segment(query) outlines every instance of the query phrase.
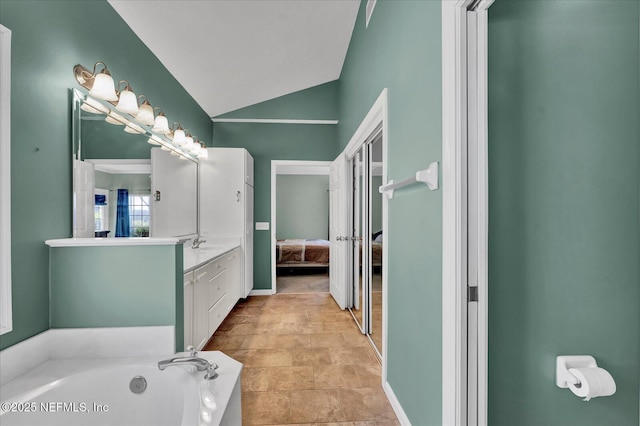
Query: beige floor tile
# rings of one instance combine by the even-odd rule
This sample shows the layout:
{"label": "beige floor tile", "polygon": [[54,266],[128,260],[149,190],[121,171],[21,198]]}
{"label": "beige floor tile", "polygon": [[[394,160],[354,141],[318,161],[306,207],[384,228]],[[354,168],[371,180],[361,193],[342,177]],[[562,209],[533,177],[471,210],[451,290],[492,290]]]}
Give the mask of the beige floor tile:
{"label": "beige floor tile", "polygon": [[338,390],[331,389],[327,390],[308,390],[296,391],[291,393],[291,414],[290,419],[292,422],[305,423],[325,421],[341,421],[346,420],[343,411],[338,394]]}
{"label": "beige floor tile", "polygon": [[364,347],[344,346],[346,347],[333,348],[330,354],[332,364],[347,365],[379,365],[377,359],[369,347]]}
{"label": "beige floor tile", "polygon": [[345,389],[338,389],[340,399],[346,419],[354,421],[359,420],[372,420],[379,421],[385,419],[396,419],[395,415],[383,391],[381,386],[369,388]]}
{"label": "beige floor tile", "polygon": [[285,367],[269,368],[268,389],[270,391],[301,390],[314,389],[314,378],[313,367],[307,366],[295,366],[291,367]]}
{"label": "beige floor tile", "polygon": [[276,335],[276,348],[309,348],[311,345],[311,339],[309,335],[292,334],[290,335],[285,334],[281,335]]}
{"label": "beige floor tile", "polygon": [[252,335],[246,335],[240,347],[242,349],[272,349],[277,348],[277,336],[268,334],[256,334]]}
{"label": "beige floor tile", "polygon": [[315,389],[353,388],[357,388],[362,387],[361,381],[357,373],[358,367],[351,365],[323,365],[319,366],[314,366],[313,369],[315,384]]}
{"label": "beige floor tile", "polygon": [[348,344],[346,343],[342,333],[319,333],[317,334],[310,334],[311,338],[311,343],[312,347],[342,347]]}
{"label": "beige floor tile", "polygon": [[241,378],[242,378],[241,385],[242,392],[260,392],[267,391],[268,389],[270,373],[271,368],[258,368],[244,367],[242,371]]}
{"label": "beige floor tile", "polygon": [[296,348],[292,350],[293,362],[294,365],[308,365],[312,366],[319,365],[331,365],[331,351],[327,348]]}
{"label": "beige floor tile", "polygon": [[381,386],[381,365],[377,361],[372,365],[361,365],[356,369],[356,373],[361,383],[362,387],[372,387]]}
{"label": "beige floor tile", "polygon": [[289,392],[243,392],[242,397],[242,409],[243,425],[247,425],[284,424],[289,423],[291,411],[291,400]]}
{"label": "beige floor tile", "polygon": [[273,367],[292,366],[293,364],[291,350],[282,350],[260,349],[251,351],[245,358],[244,364],[249,367]]}

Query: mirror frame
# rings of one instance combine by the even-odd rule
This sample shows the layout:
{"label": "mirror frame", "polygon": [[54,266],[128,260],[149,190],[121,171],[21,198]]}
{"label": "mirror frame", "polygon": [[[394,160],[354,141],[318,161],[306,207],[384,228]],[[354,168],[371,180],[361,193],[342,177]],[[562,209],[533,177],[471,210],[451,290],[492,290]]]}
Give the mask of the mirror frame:
{"label": "mirror frame", "polygon": [[0,335],[13,331],[12,312],[12,299],[11,295],[12,285],[11,260],[11,131],[10,127],[11,121],[11,30],[0,24],[0,91],[1,95],[0,100]]}

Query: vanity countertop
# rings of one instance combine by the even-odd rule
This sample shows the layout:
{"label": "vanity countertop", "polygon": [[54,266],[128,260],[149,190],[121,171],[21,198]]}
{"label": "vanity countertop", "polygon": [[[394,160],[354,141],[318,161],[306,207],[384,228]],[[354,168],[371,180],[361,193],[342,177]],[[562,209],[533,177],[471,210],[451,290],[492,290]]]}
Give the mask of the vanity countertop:
{"label": "vanity countertop", "polygon": [[205,264],[211,260],[227,253],[240,246],[240,242],[235,239],[225,239],[223,240],[213,240],[210,242],[205,243],[199,248],[193,249],[186,243],[183,250],[184,254],[183,268],[185,273],[193,270]]}
{"label": "vanity countertop", "polygon": [[174,237],[162,238],[153,237],[137,238],[132,237],[130,238],[70,238],[46,240],[44,243],[51,247],[93,247],[116,246],[129,246],[152,245],[176,245],[184,242],[185,238]]}

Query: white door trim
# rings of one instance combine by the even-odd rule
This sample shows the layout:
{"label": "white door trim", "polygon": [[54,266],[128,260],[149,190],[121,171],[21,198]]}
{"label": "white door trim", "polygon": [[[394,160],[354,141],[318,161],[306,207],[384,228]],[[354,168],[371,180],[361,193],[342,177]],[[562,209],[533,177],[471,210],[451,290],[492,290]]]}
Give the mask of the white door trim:
{"label": "white door trim", "polygon": [[0,24],[0,91],[1,95],[0,100],[0,224],[0,335],[12,331],[12,301],[11,292],[12,288],[11,261],[11,132],[10,128],[11,120],[10,114],[11,102],[11,31]]}
{"label": "white door trim", "polygon": [[314,161],[292,160],[272,160],[271,163],[271,227],[271,289],[260,294],[276,294],[276,266],[277,262],[275,249],[276,241],[276,236],[277,210],[276,205],[277,199],[276,195],[277,187],[276,183],[277,175],[329,175],[330,161]]}
{"label": "white door trim", "polygon": [[[467,229],[467,151],[467,108],[466,11],[473,4],[474,0],[442,0],[442,61],[443,169],[443,226],[442,341],[442,425],[467,425],[466,350],[467,304]],[[486,61],[487,43],[486,28],[487,10],[494,0],[481,0],[476,7],[478,14],[478,109],[479,171],[478,200],[479,246],[478,271],[479,275],[478,332],[478,423],[485,426],[487,420],[487,281],[487,205],[486,170],[487,118],[487,74]]]}
{"label": "white door trim", "polygon": [[[349,141],[343,152],[349,161],[355,155],[363,144],[368,141],[369,136],[380,126],[382,127],[383,158],[382,177],[383,184],[387,183],[388,177],[388,89],[384,88],[363,120]],[[388,251],[383,247],[388,247],[389,228],[388,223],[388,197],[383,197],[382,205],[383,209],[382,216],[383,235],[382,276],[383,317],[382,322],[382,375],[381,379],[384,389],[391,389],[387,382],[387,352],[388,339],[387,337],[388,323]]]}

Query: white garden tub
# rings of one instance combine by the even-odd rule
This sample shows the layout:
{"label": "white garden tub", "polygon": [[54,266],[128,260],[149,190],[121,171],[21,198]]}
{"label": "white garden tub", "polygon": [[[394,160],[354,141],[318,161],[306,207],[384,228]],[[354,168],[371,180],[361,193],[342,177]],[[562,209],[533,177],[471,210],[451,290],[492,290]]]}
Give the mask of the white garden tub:
{"label": "white garden tub", "polygon": [[[4,426],[15,425],[154,425],[241,425],[240,382],[241,364],[219,352],[200,352],[197,356],[217,362],[219,377],[212,380],[204,379],[205,371],[196,372],[193,367],[172,366],[161,372],[157,366],[158,361],[177,356],[189,356],[184,353],[166,356],[93,359],[51,359],[1,387],[0,423]],[[145,377],[146,389],[140,393],[134,393],[130,388],[131,380],[139,376]]]}

